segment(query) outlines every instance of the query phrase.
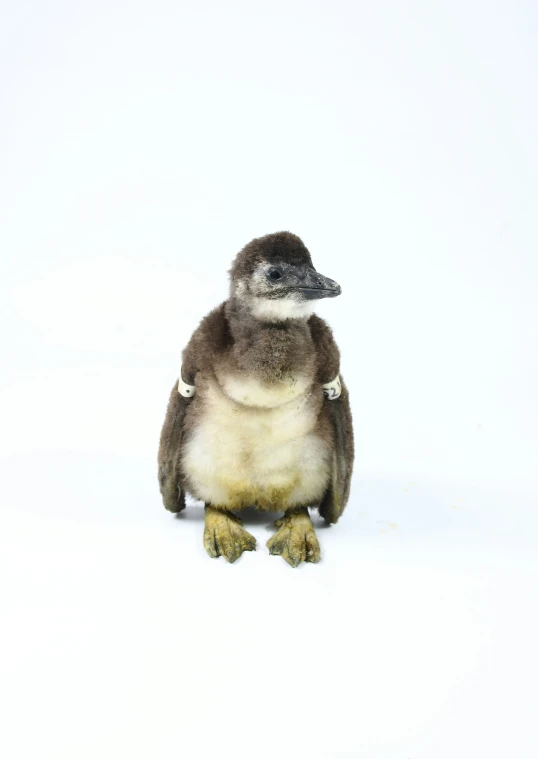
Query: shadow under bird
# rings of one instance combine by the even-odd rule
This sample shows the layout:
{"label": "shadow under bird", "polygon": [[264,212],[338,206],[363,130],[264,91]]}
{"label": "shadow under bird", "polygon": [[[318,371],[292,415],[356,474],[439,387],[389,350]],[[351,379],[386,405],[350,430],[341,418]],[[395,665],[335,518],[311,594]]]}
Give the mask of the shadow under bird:
{"label": "shadow under bird", "polygon": [[340,354],[327,322],[312,313],[316,300],[340,295],[340,285],[315,271],[309,251],[298,236],[285,231],[251,240],[237,255],[230,269],[230,298],[204,317],[183,352],[181,374],[172,390],[161,435],[158,459],[159,486],[166,509],[176,513],[184,509],[186,492],[205,503],[204,546],[210,557],[224,556],[231,563],[245,551],[255,550],[256,542],[234,512],[250,506],[269,511],[283,511],[283,517],[275,522],[276,532],[267,543],[270,553],[281,555],[291,566],[320,560],[320,548],[308,510],[315,507],[328,524],[337,522],[348,500],[354,457],[352,420],[347,389],[339,373]]}

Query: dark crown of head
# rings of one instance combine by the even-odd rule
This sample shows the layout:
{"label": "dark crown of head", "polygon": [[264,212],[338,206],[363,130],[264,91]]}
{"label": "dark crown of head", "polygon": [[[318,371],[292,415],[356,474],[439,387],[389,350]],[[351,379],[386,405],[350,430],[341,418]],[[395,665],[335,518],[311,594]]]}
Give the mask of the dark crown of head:
{"label": "dark crown of head", "polygon": [[265,262],[273,263],[284,262],[294,265],[302,265],[313,266],[309,251],[299,237],[289,232],[280,232],[269,234],[251,241],[237,254],[230,271],[232,278],[239,278],[250,275],[259,264]]}

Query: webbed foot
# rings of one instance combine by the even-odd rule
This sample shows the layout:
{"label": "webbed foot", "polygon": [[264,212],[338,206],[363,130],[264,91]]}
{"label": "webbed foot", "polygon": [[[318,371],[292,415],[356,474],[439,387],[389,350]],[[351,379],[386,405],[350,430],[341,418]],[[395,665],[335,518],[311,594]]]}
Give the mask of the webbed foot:
{"label": "webbed foot", "polygon": [[203,540],[206,551],[210,557],[215,558],[219,556],[224,556],[228,562],[232,563],[241,556],[243,552],[255,550],[256,544],[256,539],[242,527],[242,522],[235,514],[209,506],[205,506],[205,523]]}
{"label": "webbed foot", "polygon": [[293,567],[297,567],[302,561],[316,563],[320,561],[321,556],[319,543],[306,506],[288,511],[281,519],[275,521],[275,526],[280,529],[266,542],[271,554],[280,555]]}

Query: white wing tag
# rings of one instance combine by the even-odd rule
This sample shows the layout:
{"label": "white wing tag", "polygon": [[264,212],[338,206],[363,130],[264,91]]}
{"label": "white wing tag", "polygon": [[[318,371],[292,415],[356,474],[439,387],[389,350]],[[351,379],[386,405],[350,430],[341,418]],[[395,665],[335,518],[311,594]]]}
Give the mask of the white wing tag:
{"label": "white wing tag", "polygon": [[195,392],[195,386],[189,385],[182,380],[182,376],[180,371],[178,382],[178,391],[182,396],[186,398],[190,398],[194,396]]}
{"label": "white wing tag", "polygon": [[342,391],[341,382],[338,374],[337,377],[331,382],[323,385],[323,393],[328,400],[334,400],[340,397]]}

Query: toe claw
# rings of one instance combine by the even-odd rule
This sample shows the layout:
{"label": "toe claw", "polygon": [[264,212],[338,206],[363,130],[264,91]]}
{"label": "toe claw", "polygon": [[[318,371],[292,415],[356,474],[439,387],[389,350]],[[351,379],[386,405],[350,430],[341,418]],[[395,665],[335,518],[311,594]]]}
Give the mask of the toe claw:
{"label": "toe claw", "polygon": [[295,568],[299,565],[300,561],[298,557],[294,556],[290,556],[289,553],[285,552],[287,553],[282,553],[282,555],[285,560],[291,567]]}

